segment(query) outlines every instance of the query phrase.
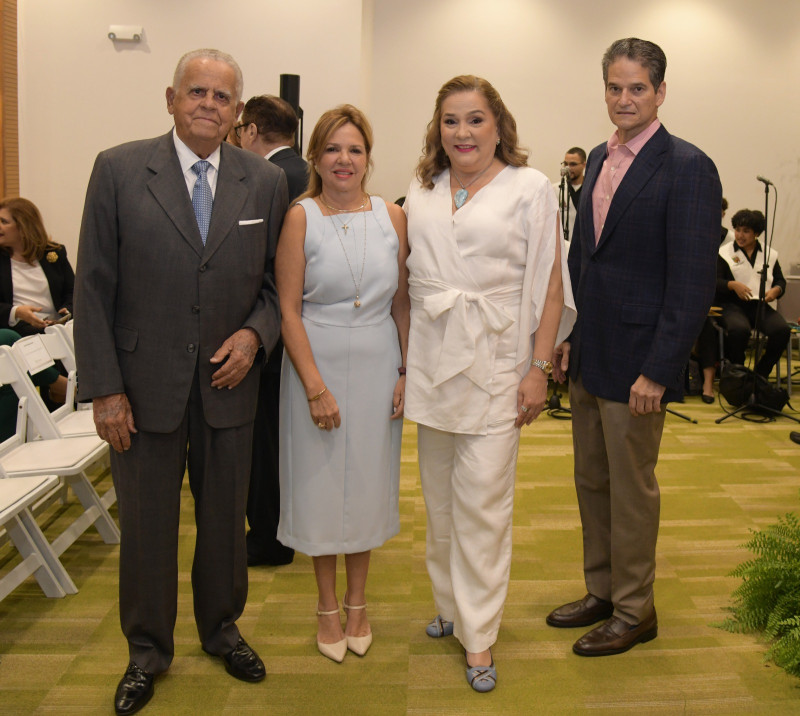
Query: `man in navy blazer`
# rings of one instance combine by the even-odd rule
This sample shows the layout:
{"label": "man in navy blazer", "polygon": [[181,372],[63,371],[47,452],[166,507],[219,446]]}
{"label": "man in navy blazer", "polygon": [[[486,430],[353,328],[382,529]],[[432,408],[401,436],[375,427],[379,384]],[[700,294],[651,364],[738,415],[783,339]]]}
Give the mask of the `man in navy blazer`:
{"label": "man in navy blazer", "polygon": [[92,398],[97,433],[112,445],[111,464],[120,515],[120,619],[131,659],[115,695],[116,714],[133,714],[152,697],[154,676],[167,670],[174,655],[173,631],[177,612],[177,559],[181,485],[186,467],[193,496],[197,531],[192,572],[194,615],[203,650],[222,659],[229,674],[244,681],[261,681],[265,675],[263,662],[242,638],[236,624],[247,598],[245,511],[260,364],[254,361],[261,345],[267,353],[278,340],[280,321],[272,267],[277,238],[287,205],[287,184],[281,171],[260,158],[223,142],[241,108],[242,75],[232,57],[215,50],[196,50],[181,58],[165,98],[176,127],[164,136],[117,146],[98,155],[89,184],[81,229],[75,293],[75,335],[81,398]]}
{"label": "man in navy blazer", "polygon": [[594,148],[588,159],[577,224],[568,259],[579,317],[569,341],[556,349],[554,375],[561,381],[569,370],[575,463],[575,480],[583,531],[585,598],[556,608],[546,619],[554,627],[583,627],[604,621],[575,642],[572,650],[579,655],[597,656],[621,653],[658,635],[653,589],[660,500],[655,473],[667,402],[682,397],[684,367],[714,294],[721,185],[714,163],[696,147],[668,133],[656,116],[666,94],[666,56],[657,45],[632,37],[612,43],[602,61],[606,105],[616,130],[609,141]]}
{"label": "man in navy blazer", "polygon": [[[279,413],[280,379],[283,345],[280,338],[261,373],[258,403],[254,426],[253,456],[247,506],[247,518],[250,529],[247,535],[248,565],[284,565],[293,562],[294,550],[278,542],[277,535],[280,513],[279,458]],[[287,179],[290,203],[306,190],[308,181],[308,165],[293,149],[299,120],[291,104],[278,96],[263,95],[250,98],[245,105],[236,134],[242,148],[263,157],[283,170]]]}

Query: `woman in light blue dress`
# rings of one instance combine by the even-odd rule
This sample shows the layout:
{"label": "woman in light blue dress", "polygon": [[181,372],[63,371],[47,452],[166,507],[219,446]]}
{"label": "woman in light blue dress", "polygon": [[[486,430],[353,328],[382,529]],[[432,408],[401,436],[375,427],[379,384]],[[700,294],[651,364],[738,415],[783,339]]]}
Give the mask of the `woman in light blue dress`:
{"label": "woman in light blue dress", "polygon": [[[280,407],[280,476],[281,510],[278,538],[285,545],[312,556],[319,595],[317,645],[322,654],[341,663],[348,649],[362,656],[371,645],[372,635],[367,617],[365,587],[371,551],[399,532],[399,467],[405,383],[405,361],[409,323],[406,221],[401,209],[365,192],[373,135],[366,117],[353,106],[343,105],[323,114],[312,133],[307,154],[310,172],[309,189],[287,213],[276,257],[276,275],[282,315],[282,333],[288,360],[283,360]],[[343,600],[347,618],[345,630],[341,626],[336,588],[337,554],[344,553],[348,585]]]}

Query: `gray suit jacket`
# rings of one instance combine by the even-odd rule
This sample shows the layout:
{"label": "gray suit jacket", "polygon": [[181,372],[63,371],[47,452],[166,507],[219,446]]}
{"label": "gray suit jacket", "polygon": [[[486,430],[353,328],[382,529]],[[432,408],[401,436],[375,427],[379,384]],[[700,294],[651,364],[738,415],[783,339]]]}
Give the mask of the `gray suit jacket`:
{"label": "gray suit jacket", "polygon": [[137,427],[154,433],[175,431],[184,415],[196,367],[199,373],[205,420],[214,428],[235,427],[254,419],[259,373],[256,364],[236,389],[211,389],[211,375],[217,368],[208,361],[228,337],[245,326],[255,329],[267,354],[279,337],[280,319],[273,273],[274,250],[287,204],[287,183],[280,170],[256,155],[223,143],[213,209],[207,243],[203,246],[171,132],[161,137],[129,143],[104,151],[97,158],[89,183],[80,236],[75,295],[75,337],[81,400],[121,392],[127,393]]}

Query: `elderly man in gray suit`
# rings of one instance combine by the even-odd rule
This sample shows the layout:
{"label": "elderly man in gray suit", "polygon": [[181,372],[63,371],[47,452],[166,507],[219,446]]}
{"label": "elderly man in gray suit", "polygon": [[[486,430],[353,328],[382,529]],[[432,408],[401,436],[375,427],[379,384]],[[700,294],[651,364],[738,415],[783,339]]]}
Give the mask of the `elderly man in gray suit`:
{"label": "elderly man in gray suit", "polygon": [[115,712],[126,715],[140,710],[152,697],[154,676],[168,669],[174,654],[173,632],[177,611],[177,552],[181,483],[187,466],[195,507],[197,533],[192,574],[195,618],[203,650],[222,659],[229,674],[244,681],[260,681],[266,675],[263,663],[241,636],[235,623],[245,607],[247,592],[245,513],[259,372],[255,356],[269,352],[279,336],[279,312],[272,267],[276,241],[287,205],[287,186],[281,171],[263,159],[223,142],[241,109],[242,74],[232,57],[214,50],[197,50],[182,56],[165,97],[175,128],[162,137],[125,144],[99,154],[88,187],[80,238],[75,301],[75,332],[81,399],[92,399],[97,433],[111,444],[111,467],[118,500],[122,540],[120,554],[120,618],[129,646],[130,663],[115,693]]}

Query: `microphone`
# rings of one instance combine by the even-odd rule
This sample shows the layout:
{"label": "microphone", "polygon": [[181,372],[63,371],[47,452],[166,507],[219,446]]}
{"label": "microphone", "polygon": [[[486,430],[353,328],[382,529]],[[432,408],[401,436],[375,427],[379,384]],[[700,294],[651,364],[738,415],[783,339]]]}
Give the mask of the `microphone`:
{"label": "microphone", "polygon": [[766,185],[775,186],[774,183],[764,177],[760,175],[756,177],[758,181],[762,182]]}
{"label": "microphone", "polygon": [[560,176],[562,177],[569,176],[569,169],[565,164],[564,166],[563,162],[560,171]]}

